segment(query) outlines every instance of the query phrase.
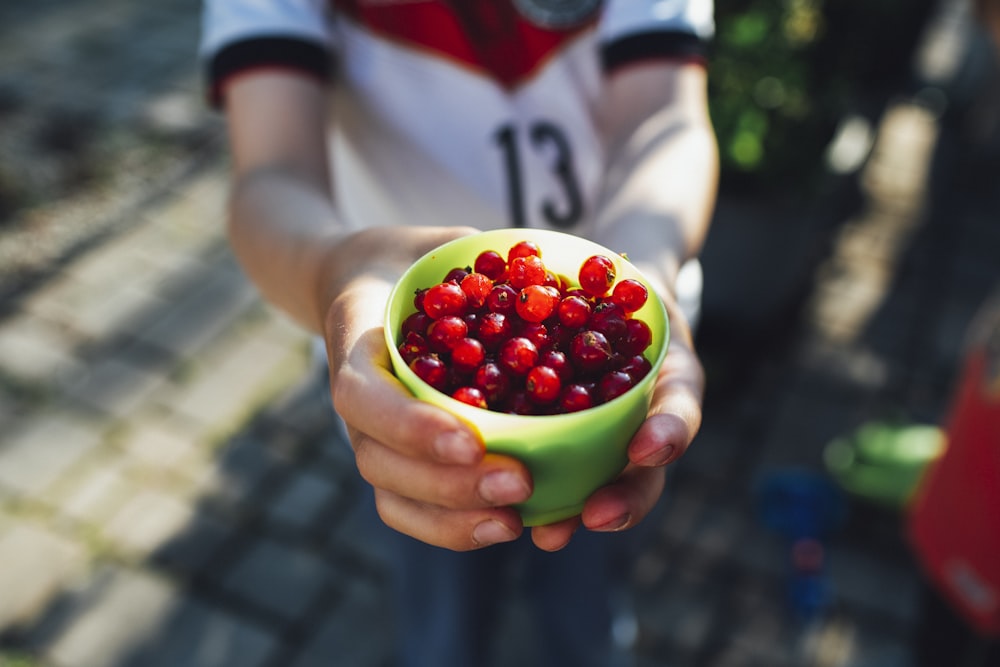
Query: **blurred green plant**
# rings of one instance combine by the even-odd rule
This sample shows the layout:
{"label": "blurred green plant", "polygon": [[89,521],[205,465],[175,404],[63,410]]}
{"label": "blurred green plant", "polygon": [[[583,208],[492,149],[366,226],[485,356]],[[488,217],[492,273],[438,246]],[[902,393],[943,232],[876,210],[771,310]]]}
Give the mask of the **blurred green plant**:
{"label": "blurred green plant", "polygon": [[931,0],[716,0],[717,33],[710,61],[710,107],[718,138],[725,185],[761,190],[808,190],[823,173],[823,152],[841,119],[849,111],[876,106],[908,84],[911,54],[931,5]]}
{"label": "blurred green plant", "polygon": [[41,665],[37,661],[30,657],[18,654],[11,654],[0,652],[0,667],[38,667]]}

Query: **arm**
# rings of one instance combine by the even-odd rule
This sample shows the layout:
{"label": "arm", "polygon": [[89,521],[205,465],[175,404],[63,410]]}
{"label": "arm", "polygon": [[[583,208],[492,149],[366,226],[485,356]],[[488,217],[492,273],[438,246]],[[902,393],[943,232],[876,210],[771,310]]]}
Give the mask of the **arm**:
{"label": "arm", "polygon": [[663,490],[666,465],[678,459],[688,447],[700,425],[704,375],[694,350],[690,327],[673,298],[673,287],[681,264],[699,253],[707,232],[715,199],[718,175],[717,147],[708,114],[705,69],[698,64],[647,63],[627,67],[613,73],[607,85],[611,110],[604,122],[611,157],[604,197],[589,236],[611,249],[623,251],[656,286],[667,308],[671,326],[670,348],[655,390],[649,417],[629,446],[630,465],[616,482],[596,492],[587,502],[581,518],[534,529],[533,538],[540,548],[552,550],[564,547],[580,520],[588,529],[604,531],[621,530],[634,526],[653,508]]}
{"label": "arm", "polygon": [[510,458],[484,454],[482,443],[454,416],[413,398],[393,377],[381,332],[384,304],[396,279],[411,262],[435,246],[472,230],[430,227],[382,228],[352,233],[339,221],[331,196],[327,149],[327,108],[325,87],[306,76],[260,70],[237,77],[226,87],[226,105],[234,170],[229,226],[230,241],[244,269],[268,300],[326,339],[335,407],[347,425],[361,475],[374,487],[378,512],[387,525],[426,542],[460,551],[516,538],[522,530],[519,516],[508,505],[525,500],[531,492],[531,479],[523,465]]}

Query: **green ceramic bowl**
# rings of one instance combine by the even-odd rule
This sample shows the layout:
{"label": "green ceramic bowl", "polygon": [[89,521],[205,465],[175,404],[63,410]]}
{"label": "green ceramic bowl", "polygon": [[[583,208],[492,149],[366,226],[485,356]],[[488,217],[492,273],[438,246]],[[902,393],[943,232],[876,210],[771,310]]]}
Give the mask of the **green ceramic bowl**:
{"label": "green ceramic bowl", "polygon": [[[586,239],[554,231],[517,228],[488,231],[454,240],[426,254],[411,266],[394,287],[386,307],[385,338],[396,376],[414,395],[460,417],[478,431],[488,451],[509,455],[523,461],[534,478],[534,494],[525,502],[516,506],[526,526],[543,525],[579,514],[587,497],[617,476],[627,464],[627,445],[647,415],[656,376],[667,352],[669,327],[665,309],[645,278],[622,256]],[[491,248],[505,255],[508,248],[523,239],[537,243],[548,269],[575,279],[582,261],[593,254],[604,254],[614,261],[618,281],[627,277],[642,281],[650,290],[650,299],[634,316],[644,319],[653,332],[653,341],[645,353],[654,369],[637,385],[612,401],[575,413],[546,416],[513,415],[469,406],[429,386],[411,371],[398,352],[401,322],[414,311],[413,298],[415,290],[437,284],[452,267],[472,265],[480,252]]]}

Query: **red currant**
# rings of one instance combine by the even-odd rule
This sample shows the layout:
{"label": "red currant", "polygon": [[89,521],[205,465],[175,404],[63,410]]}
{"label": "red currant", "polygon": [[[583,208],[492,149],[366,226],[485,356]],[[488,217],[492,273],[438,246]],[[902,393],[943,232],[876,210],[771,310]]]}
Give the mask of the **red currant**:
{"label": "red currant", "polygon": [[473,384],[483,392],[490,406],[497,406],[506,399],[510,384],[507,376],[496,363],[487,361],[476,369],[473,379]]}
{"label": "red currant", "polygon": [[589,328],[604,334],[608,341],[614,345],[625,335],[626,327],[625,314],[621,306],[609,301],[597,304],[592,313],[588,324]]}
{"label": "red currant", "polygon": [[535,243],[527,240],[523,240],[514,244],[508,251],[507,262],[509,266],[515,258],[531,256],[541,257],[541,252],[540,247]]}
{"label": "red currant", "polygon": [[418,333],[411,331],[404,335],[404,340],[398,347],[399,352],[405,363],[410,364],[416,357],[430,352],[430,348],[425,338]]}
{"label": "red currant", "polygon": [[527,322],[523,322],[520,327],[518,333],[519,336],[526,338],[532,342],[539,351],[548,348],[551,344],[552,340],[547,327],[544,323]]}
{"label": "red currant", "polygon": [[608,402],[628,391],[635,384],[632,378],[628,373],[619,370],[609,372],[602,376],[598,384],[598,395],[603,402]]}
{"label": "red currant", "polygon": [[625,323],[625,332],[618,343],[617,347],[619,352],[625,355],[631,356],[640,354],[648,348],[652,341],[652,332],[649,326],[645,321],[635,318],[629,318]]}
{"label": "red currant", "polygon": [[470,273],[462,279],[460,285],[467,298],[468,305],[474,309],[479,309],[485,304],[486,300],[494,285],[493,280],[484,274],[480,273]]}
{"label": "red currant", "polygon": [[480,253],[477,257],[474,263],[474,272],[483,274],[495,281],[499,281],[503,278],[506,271],[506,260],[497,252],[493,250],[487,250]]}
{"label": "red currant", "polygon": [[544,285],[546,277],[546,271],[541,258],[535,255],[530,255],[522,257],[518,257],[509,263],[508,276],[508,281],[510,285],[517,289],[521,289],[530,285]]}
{"label": "red currant", "polygon": [[646,302],[648,298],[648,290],[642,283],[634,279],[627,278],[618,282],[614,287],[612,291],[611,300],[621,306],[626,313],[631,313],[640,309]]}
{"label": "red currant", "polygon": [[559,302],[559,292],[554,288],[542,285],[529,285],[520,290],[516,304],[516,312],[525,321],[538,323],[543,321],[551,316]]}
{"label": "red currant", "polygon": [[487,349],[494,349],[511,336],[513,332],[513,328],[511,323],[506,315],[495,312],[489,312],[482,315],[478,324],[478,337]]}
{"label": "red currant", "polygon": [[582,289],[591,296],[604,296],[615,282],[616,273],[613,262],[608,257],[601,255],[594,255],[584,261],[579,271],[579,282]]}
{"label": "red currant", "polygon": [[506,315],[511,315],[515,313],[518,291],[508,283],[502,283],[494,286],[487,298],[486,305],[489,311],[499,313]]}
{"label": "red currant", "polygon": [[448,370],[446,365],[440,358],[433,354],[425,354],[417,357],[411,361],[409,365],[412,371],[425,382],[429,385],[440,391],[444,391],[447,385],[448,379]]}
{"label": "red currant", "polygon": [[414,291],[413,306],[419,311],[423,312],[424,307],[423,304],[424,298],[428,288],[419,288]]}
{"label": "red currant", "polygon": [[472,267],[454,267],[446,274],[442,281],[443,282],[452,282],[459,283],[472,271]]}
{"label": "red currant", "polygon": [[558,373],[553,369],[547,366],[536,365],[528,372],[525,382],[525,392],[532,401],[539,404],[549,404],[558,398],[562,388],[562,384]]}
{"label": "red currant", "polygon": [[472,406],[487,409],[488,405],[485,397],[482,391],[476,387],[466,386],[461,386],[452,393],[452,398]]}
{"label": "red currant", "polygon": [[566,413],[575,412],[593,407],[595,402],[591,392],[585,385],[579,384],[571,384],[565,387],[559,398],[559,407]]}
{"label": "red currant", "polygon": [[506,407],[506,412],[519,415],[533,415],[538,413],[537,405],[530,400],[525,390],[522,389],[511,393],[508,399]]}
{"label": "red currant", "polygon": [[573,376],[573,370],[568,358],[564,352],[554,349],[547,349],[539,355],[538,366],[546,366],[551,368],[556,371],[559,376],[561,381],[565,384],[572,380]]}
{"label": "red currant", "polygon": [[421,311],[416,311],[407,317],[403,322],[401,326],[401,331],[404,337],[409,333],[412,332],[422,335],[426,333],[428,327],[433,320],[425,313]]}
{"label": "red currant", "polygon": [[605,336],[599,332],[591,330],[586,330],[572,337],[570,344],[570,358],[576,366],[586,373],[593,373],[603,371],[612,357],[612,350]]}
{"label": "red currant", "polygon": [[485,360],[485,349],[483,345],[479,340],[469,337],[465,337],[455,343],[451,350],[451,360],[455,369],[461,373],[470,373],[476,370]]}
{"label": "red currant", "polygon": [[638,383],[642,379],[652,370],[652,364],[646,357],[640,354],[637,354],[626,359],[619,369],[629,374],[632,378],[634,383]]}
{"label": "red currant", "polygon": [[558,317],[561,323],[570,328],[580,328],[586,325],[591,315],[592,309],[591,304],[584,298],[580,296],[572,295],[563,298],[558,305],[557,310]]}
{"label": "red currant", "polygon": [[460,315],[465,311],[467,304],[467,298],[461,287],[453,282],[443,282],[429,288],[423,298],[424,311],[433,319],[437,319],[446,315]]}
{"label": "red currant", "polygon": [[448,353],[458,342],[466,337],[468,333],[468,326],[461,317],[454,315],[446,315],[432,322],[427,331],[427,340],[432,350],[439,353]]}
{"label": "red currant", "polygon": [[514,375],[525,376],[537,362],[538,356],[538,349],[529,339],[522,337],[514,337],[502,344],[498,354],[498,362],[501,367]]}

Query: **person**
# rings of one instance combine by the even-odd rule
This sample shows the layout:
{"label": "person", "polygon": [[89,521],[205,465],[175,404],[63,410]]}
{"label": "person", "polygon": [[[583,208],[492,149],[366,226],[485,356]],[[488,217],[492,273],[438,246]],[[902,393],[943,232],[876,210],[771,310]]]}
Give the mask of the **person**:
{"label": "person", "polygon": [[[200,53],[208,70],[210,99],[226,116],[233,169],[228,228],[232,249],[264,297],[325,340],[333,405],[344,423],[361,477],[371,486],[379,520],[405,538],[392,551],[399,570],[401,660],[435,666],[484,664],[485,636],[500,584],[495,568],[521,548],[544,573],[533,575],[552,665],[609,664],[609,591],[643,519],[656,507],[665,487],[666,468],[685,452],[700,426],[703,373],[677,293],[705,241],[717,189],[718,155],[707,103],[706,49],[714,30],[712,0],[332,0],[205,0]],[[394,282],[412,261],[443,242],[481,230],[512,226],[552,228],[584,236],[627,255],[650,278],[670,315],[671,341],[647,419],[629,443],[629,465],[616,480],[589,497],[580,516],[525,531],[512,505],[531,495],[531,474],[515,459],[485,453],[482,443],[455,417],[412,398],[392,376],[381,333],[384,303]]]}

